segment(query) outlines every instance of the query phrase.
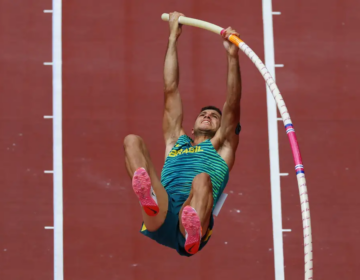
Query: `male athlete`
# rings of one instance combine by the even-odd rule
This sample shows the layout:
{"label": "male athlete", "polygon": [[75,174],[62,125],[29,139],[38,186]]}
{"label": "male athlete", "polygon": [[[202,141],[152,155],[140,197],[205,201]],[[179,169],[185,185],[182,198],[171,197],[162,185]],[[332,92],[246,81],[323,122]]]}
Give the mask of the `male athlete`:
{"label": "male athlete", "polygon": [[179,70],[177,54],[177,41],[183,28],[178,22],[179,16],[185,16],[179,12],[170,13],[169,23],[170,33],[164,67],[164,89],[165,99],[163,121],[163,130],[166,146],[165,161],[161,175],[161,182],[157,176],[147,148],[141,137],[134,135],[128,135],[124,140],[125,158],[127,170],[132,181],[133,188],[142,208],[143,224],[140,232],[161,244],[175,249],[180,255],[191,256],[203,248],[210,238],[214,224],[212,212],[228,181],[229,173],[233,166],[241,128],[239,123],[240,117],[241,84],[238,48],[227,40],[228,36],[232,34],[239,36],[237,32],[229,27],[223,35],[223,43],[227,53],[228,72],[227,77],[227,90],[226,101],[223,107],[223,114],[218,108],[211,106],[202,108],[195,122],[192,132],[193,140],[186,135],[182,126],[183,115],[181,98],[178,87],[179,81]]}

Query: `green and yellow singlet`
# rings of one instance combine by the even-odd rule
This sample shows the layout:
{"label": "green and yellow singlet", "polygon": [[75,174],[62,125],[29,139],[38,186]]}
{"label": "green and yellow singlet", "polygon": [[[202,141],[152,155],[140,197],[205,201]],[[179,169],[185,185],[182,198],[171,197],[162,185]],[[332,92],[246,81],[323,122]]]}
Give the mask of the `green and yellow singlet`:
{"label": "green and yellow singlet", "polygon": [[166,158],[161,175],[161,182],[169,195],[183,195],[188,196],[192,186],[192,182],[195,176],[201,173],[206,173],[210,175],[211,180],[213,187],[213,192],[214,204],[214,208],[220,196],[225,188],[229,178],[229,169],[226,163],[217,152],[214,148],[210,140],[208,139],[195,146],[192,146],[193,139],[185,135],[181,135],[175,145]]}

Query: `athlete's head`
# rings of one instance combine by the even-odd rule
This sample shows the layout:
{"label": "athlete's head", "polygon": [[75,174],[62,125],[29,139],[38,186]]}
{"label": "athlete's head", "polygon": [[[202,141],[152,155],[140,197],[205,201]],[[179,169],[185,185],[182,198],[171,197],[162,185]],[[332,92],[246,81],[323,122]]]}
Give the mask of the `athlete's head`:
{"label": "athlete's head", "polygon": [[194,126],[192,133],[193,133],[195,137],[198,136],[206,136],[211,138],[215,135],[221,124],[221,119],[222,113],[220,109],[216,107],[212,106],[206,106],[201,109],[200,113],[197,117]]}

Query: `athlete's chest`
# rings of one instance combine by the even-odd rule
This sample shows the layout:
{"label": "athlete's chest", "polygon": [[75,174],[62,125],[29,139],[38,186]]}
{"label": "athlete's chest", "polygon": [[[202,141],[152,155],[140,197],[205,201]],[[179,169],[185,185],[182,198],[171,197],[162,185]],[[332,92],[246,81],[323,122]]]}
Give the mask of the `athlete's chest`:
{"label": "athlete's chest", "polygon": [[183,144],[176,144],[170,152],[169,155],[170,158],[176,158],[181,156],[181,158],[187,157],[191,157],[204,155],[204,153],[208,153],[210,148],[206,146],[208,145],[199,145],[193,146],[189,143],[185,143]]}

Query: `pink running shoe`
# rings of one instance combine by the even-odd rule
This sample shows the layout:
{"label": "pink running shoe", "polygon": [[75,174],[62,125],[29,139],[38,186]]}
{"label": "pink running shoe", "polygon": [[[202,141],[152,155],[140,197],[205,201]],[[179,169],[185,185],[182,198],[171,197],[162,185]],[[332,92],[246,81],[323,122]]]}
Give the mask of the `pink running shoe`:
{"label": "pink running shoe", "polygon": [[200,245],[202,235],[202,231],[201,224],[199,217],[196,211],[193,207],[189,206],[185,206],[182,213],[182,223],[185,229],[186,236],[185,237],[186,240],[185,245],[185,250],[190,254],[194,254],[198,252]]}
{"label": "pink running shoe", "polygon": [[133,177],[132,182],[133,189],[139,200],[140,204],[143,208],[147,215],[151,216],[155,216],[159,213],[159,209],[157,201],[156,196],[151,185],[151,181],[149,176],[147,172],[144,168],[138,168],[135,172]]}

